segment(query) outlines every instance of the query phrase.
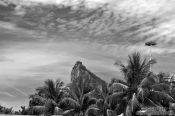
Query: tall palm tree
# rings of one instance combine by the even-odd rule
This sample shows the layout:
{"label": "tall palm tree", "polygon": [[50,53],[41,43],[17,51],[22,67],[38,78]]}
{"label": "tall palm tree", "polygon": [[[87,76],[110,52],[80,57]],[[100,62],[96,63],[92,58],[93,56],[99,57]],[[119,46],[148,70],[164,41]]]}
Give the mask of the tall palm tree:
{"label": "tall palm tree", "polygon": [[64,114],[66,116],[84,116],[86,111],[92,107],[90,106],[92,106],[96,103],[96,99],[90,97],[89,95],[93,89],[94,84],[89,82],[92,82],[90,77],[86,75],[84,75],[85,77],[80,76],[78,77],[67,86],[67,90],[68,96],[62,99],[61,104],[60,102],[60,106],[64,111],[63,115]]}
{"label": "tall palm tree", "polygon": [[32,100],[30,102],[30,107],[34,110],[40,110],[40,112],[41,112],[48,115],[55,114],[56,112],[56,108],[58,112],[59,107],[58,109],[58,107],[60,102],[64,95],[64,92],[63,87],[64,83],[58,79],[57,79],[55,83],[54,81],[49,79],[45,81],[43,86],[40,87],[36,89],[37,94],[36,92],[35,94],[30,96],[30,97]]}
{"label": "tall palm tree", "polygon": [[111,83],[108,84],[106,83],[107,90],[106,88],[105,90],[101,88],[96,88],[92,91],[91,92],[89,95],[91,98],[96,98],[97,100],[95,105],[91,106],[91,109],[87,110],[86,113],[89,116],[93,113],[91,112],[95,112],[94,115],[97,116],[100,114],[100,115],[105,116],[117,115],[115,111],[114,113],[116,102],[117,102],[116,95],[118,98],[120,94],[122,98],[122,94],[116,92],[122,91],[120,90],[124,89],[114,83],[118,82],[125,83],[124,81],[115,79],[113,79],[112,78]]}
{"label": "tall palm tree", "polygon": [[122,91],[118,91],[108,97],[115,97],[115,99],[111,99],[115,107],[115,111],[119,116],[122,112],[125,116],[130,116],[135,115],[136,111],[140,110],[142,107],[147,106],[168,106],[169,102],[174,102],[174,99],[164,91],[159,91],[161,90],[157,88],[163,87],[161,88],[167,88],[168,85],[167,85],[163,83],[158,83],[157,78],[158,77],[151,72],[149,72],[149,68],[150,64],[152,64],[155,62],[149,61],[148,62],[146,58],[142,60],[141,57],[142,56],[138,53],[134,53],[131,55],[129,55],[129,59],[127,65],[122,64],[118,64],[121,68],[121,72],[123,73],[126,83],[116,82],[112,85],[118,86],[120,88],[124,88],[122,89],[118,89]]}

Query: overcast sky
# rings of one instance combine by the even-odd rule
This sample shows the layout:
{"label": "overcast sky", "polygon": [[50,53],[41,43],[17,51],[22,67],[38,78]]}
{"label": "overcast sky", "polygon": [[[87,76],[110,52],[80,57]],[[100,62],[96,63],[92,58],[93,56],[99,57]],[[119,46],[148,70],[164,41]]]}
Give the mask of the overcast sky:
{"label": "overcast sky", "polygon": [[[157,64],[152,69],[157,73],[162,71],[165,72],[175,73],[175,66],[174,62],[175,58],[175,20],[175,2],[172,0],[86,0],[84,4],[85,8],[80,10],[80,0],[1,0],[0,3],[0,60],[0,104],[17,109],[22,105],[28,105],[28,95],[34,92],[35,88],[42,85],[44,80],[49,78],[54,79],[59,78],[66,83],[68,83],[70,79],[70,73],[74,63],[78,60],[82,61],[87,68],[108,82],[112,78],[123,78],[118,67],[114,66],[115,61],[125,62],[128,54],[138,51],[142,53],[144,56],[148,56],[149,51],[148,47],[144,46],[144,42],[155,40],[158,45],[152,48],[153,56],[157,60]],[[8,7],[10,3],[16,4],[15,8]]]}

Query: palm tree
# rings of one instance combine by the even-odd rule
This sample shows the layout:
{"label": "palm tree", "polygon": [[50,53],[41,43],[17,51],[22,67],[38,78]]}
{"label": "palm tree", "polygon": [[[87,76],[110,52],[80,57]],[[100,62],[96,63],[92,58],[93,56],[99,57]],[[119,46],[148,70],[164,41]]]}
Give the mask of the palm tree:
{"label": "palm tree", "polygon": [[141,110],[142,107],[149,106],[163,106],[168,107],[169,103],[170,102],[174,102],[174,99],[164,91],[160,91],[158,88],[163,87],[167,88],[165,87],[169,86],[163,83],[158,83],[157,78],[158,77],[151,72],[149,72],[149,65],[155,62],[149,61],[148,62],[146,58],[142,60],[141,57],[142,56],[138,53],[134,53],[131,55],[129,55],[128,65],[121,64],[117,64],[121,67],[121,72],[123,73],[126,83],[116,82],[113,85],[117,86],[124,89],[118,89],[122,91],[115,92],[114,94],[113,94],[108,97],[115,97],[115,99],[111,99],[115,107],[115,111],[119,116],[122,112],[125,116],[130,116],[135,115],[136,111]]}
{"label": "palm tree", "polygon": [[78,77],[67,86],[67,90],[68,96],[62,99],[61,104],[60,102],[60,106],[64,111],[63,115],[64,114],[66,116],[84,116],[87,110],[88,110],[96,103],[96,99],[90,97],[91,92],[93,89],[94,84],[89,82],[92,82],[90,77],[86,75],[84,75],[85,77],[80,76]]}
{"label": "palm tree", "polygon": [[30,106],[34,111],[38,111],[40,112],[48,115],[55,114],[58,110],[58,108],[60,112],[62,110],[58,107],[60,102],[64,95],[64,92],[63,87],[64,83],[58,79],[58,81],[57,79],[55,83],[53,80],[48,79],[48,80],[45,81],[44,86],[37,88],[36,91],[37,93],[33,95],[32,95],[29,97],[33,100],[30,101]]}
{"label": "palm tree", "polygon": [[91,98],[96,98],[97,100],[95,105],[91,106],[91,109],[87,110],[86,113],[89,116],[93,113],[91,112],[95,112],[94,115],[97,116],[100,114],[100,115],[105,116],[117,115],[115,111],[114,113],[116,103],[117,101],[116,96],[119,97],[119,94],[121,95],[120,97],[122,97],[122,94],[119,93],[116,93],[122,90],[122,89],[124,89],[119,86],[115,84],[116,82],[125,83],[124,81],[115,79],[113,79],[112,78],[111,83],[108,84],[106,83],[107,90],[106,88],[105,90],[101,88],[96,88],[92,91],[91,92],[89,95]]}

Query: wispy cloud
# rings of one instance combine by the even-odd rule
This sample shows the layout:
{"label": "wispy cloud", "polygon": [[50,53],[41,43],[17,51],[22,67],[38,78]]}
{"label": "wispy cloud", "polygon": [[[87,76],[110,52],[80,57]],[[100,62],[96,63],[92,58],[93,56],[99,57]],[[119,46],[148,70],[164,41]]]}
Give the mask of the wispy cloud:
{"label": "wispy cloud", "polygon": [[[70,6],[75,6],[79,5],[80,1],[78,0],[72,0],[68,1],[62,0],[48,0],[32,0],[28,1],[24,0],[19,0],[18,3],[26,4],[31,2],[32,3],[43,3],[46,5],[31,6],[31,10],[30,8],[25,9],[28,11],[24,14],[25,19],[20,19],[20,22],[17,21],[17,26],[21,26],[20,27],[43,31],[43,29],[45,33],[47,32],[51,32],[50,35],[55,35],[56,37],[62,35],[69,35],[72,33],[77,33],[73,35],[78,35],[77,31],[83,35],[80,39],[82,41],[89,41],[93,40],[105,43],[112,43],[116,41],[119,42],[131,42],[132,44],[142,42],[153,40],[157,41],[160,46],[159,47],[163,48],[164,46],[168,47],[169,45],[173,46],[174,41],[175,23],[173,20],[175,16],[174,11],[175,2],[172,0],[160,0],[162,1],[156,0],[123,0],[125,1],[117,0],[108,0],[110,1],[104,0],[101,1],[97,0],[94,1],[90,0],[85,0],[85,6],[87,3],[98,4],[103,4],[104,6],[103,7],[97,6],[92,9],[94,10],[82,9],[72,9],[68,7],[58,7],[62,4],[67,4]],[[56,7],[52,6],[48,8],[47,4],[57,5]],[[73,39],[78,37],[67,37]],[[87,36],[92,36],[89,38],[85,37]],[[103,37],[99,36],[103,34]],[[36,10],[31,11],[35,8]],[[105,6],[104,4],[109,4]],[[49,9],[51,10],[44,10]]]}
{"label": "wispy cloud", "polygon": [[28,96],[28,94],[17,88],[13,86],[12,88],[26,97]]}
{"label": "wispy cloud", "polygon": [[5,57],[6,56],[0,56],[0,62],[12,62],[14,61],[10,59]]}
{"label": "wispy cloud", "polygon": [[3,95],[14,98],[15,96],[7,92],[4,92],[0,91],[0,95]]}

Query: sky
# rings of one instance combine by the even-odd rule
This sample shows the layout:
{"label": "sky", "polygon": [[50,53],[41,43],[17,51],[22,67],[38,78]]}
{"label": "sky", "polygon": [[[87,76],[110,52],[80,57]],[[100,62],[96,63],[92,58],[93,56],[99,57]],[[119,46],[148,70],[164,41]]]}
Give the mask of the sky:
{"label": "sky", "polygon": [[164,72],[175,73],[174,69],[175,67],[174,61],[175,59],[175,20],[175,2],[172,0],[85,0],[83,3],[83,0],[0,0],[0,80],[0,104],[8,107],[12,107],[17,111],[21,105],[28,105],[28,98],[30,94],[34,93],[35,88],[43,85],[44,81],[49,78],[55,80],[59,78],[66,83],[70,82],[70,76],[71,70],[76,61],[82,61],[85,66],[94,73],[106,81],[109,82],[111,78],[123,78],[119,68],[113,64],[116,62],[126,62],[128,55],[136,51],[141,53],[144,57],[148,57],[150,48],[145,46],[145,42],[152,41],[156,41],[157,45],[151,48],[153,57],[158,61],[153,67],[153,71],[157,73],[160,72]]}

